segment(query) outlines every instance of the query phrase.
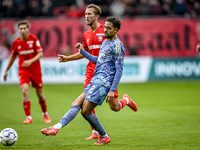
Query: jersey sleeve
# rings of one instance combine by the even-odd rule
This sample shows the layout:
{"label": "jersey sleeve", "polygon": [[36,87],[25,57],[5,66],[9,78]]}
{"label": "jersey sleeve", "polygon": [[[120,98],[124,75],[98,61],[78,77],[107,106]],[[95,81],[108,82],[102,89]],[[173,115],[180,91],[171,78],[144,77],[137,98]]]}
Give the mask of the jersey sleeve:
{"label": "jersey sleeve", "polygon": [[43,49],[38,38],[36,36],[35,38],[35,48],[36,52],[44,51],[43,50]]}
{"label": "jersey sleeve", "polygon": [[88,48],[85,37],[85,34],[83,34],[83,49],[87,51],[88,51]]}
{"label": "jersey sleeve", "polygon": [[125,52],[125,49],[123,45],[119,44],[119,46],[117,43],[117,45],[113,47],[114,52],[115,56],[115,63],[116,71],[112,85],[110,89],[110,91],[114,91],[113,92],[116,90],[119,83],[122,75],[123,73],[123,64]]}
{"label": "jersey sleeve", "polygon": [[98,57],[96,56],[94,56],[89,53],[83,49],[82,49],[80,53],[86,58],[92,62],[96,64],[96,63],[98,59]]}
{"label": "jersey sleeve", "polygon": [[16,56],[18,54],[17,49],[16,43],[15,40],[12,44],[11,49],[11,51],[12,49],[11,54]]}
{"label": "jersey sleeve", "polygon": [[125,53],[125,49],[123,45],[120,44],[122,43],[118,44],[114,47],[115,61],[116,64],[121,64],[123,66],[124,57]]}

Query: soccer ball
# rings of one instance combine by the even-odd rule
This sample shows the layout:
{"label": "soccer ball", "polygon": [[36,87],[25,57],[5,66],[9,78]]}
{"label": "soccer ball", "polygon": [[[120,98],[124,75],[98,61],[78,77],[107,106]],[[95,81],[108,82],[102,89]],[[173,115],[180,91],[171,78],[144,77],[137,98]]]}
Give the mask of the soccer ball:
{"label": "soccer ball", "polygon": [[17,141],[18,137],[17,133],[14,129],[10,128],[6,128],[2,130],[0,134],[0,142],[5,146],[11,146],[12,145]]}

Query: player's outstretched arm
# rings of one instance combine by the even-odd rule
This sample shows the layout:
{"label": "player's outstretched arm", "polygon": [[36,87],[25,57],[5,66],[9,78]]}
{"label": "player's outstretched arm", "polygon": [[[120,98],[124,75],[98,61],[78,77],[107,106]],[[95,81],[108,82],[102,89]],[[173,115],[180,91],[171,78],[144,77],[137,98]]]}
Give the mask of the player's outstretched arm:
{"label": "player's outstretched arm", "polygon": [[78,52],[72,55],[66,56],[66,63],[67,61],[71,61],[78,60],[84,58],[84,56],[79,53],[81,52]]}
{"label": "player's outstretched arm", "polygon": [[98,57],[96,56],[94,56],[89,53],[83,49],[83,45],[81,43],[77,43],[75,47],[79,50],[80,54],[81,54],[86,58],[92,62],[96,64]]}
{"label": "player's outstretched arm", "polygon": [[67,62],[68,61],[67,56],[58,54],[58,59],[59,63],[62,62]]}
{"label": "player's outstretched arm", "polygon": [[[59,55],[58,53],[58,58],[59,62],[65,62],[77,60],[84,58],[85,57],[81,54],[79,53],[81,52],[78,52],[72,55],[67,56],[65,55]],[[78,43],[74,46],[79,49],[79,47],[83,44],[80,43]],[[83,47],[82,48],[83,50]]]}
{"label": "player's outstretched arm", "polygon": [[83,48],[83,45],[80,43],[77,43],[75,46],[78,50],[80,53]]}
{"label": "player's outstretched arm", "polygon": [[199,43],[196,47],[196,51],[199,52],[200,52],[200,45]]}
{"label": "player's outstretched arm", "polygon": [[58,54],[58,58],[59,62],[65,62],[77,60],[84,58],[84,56],[78,52],[78,53],[72,55],[66,56],[67,55],[62,55]]}

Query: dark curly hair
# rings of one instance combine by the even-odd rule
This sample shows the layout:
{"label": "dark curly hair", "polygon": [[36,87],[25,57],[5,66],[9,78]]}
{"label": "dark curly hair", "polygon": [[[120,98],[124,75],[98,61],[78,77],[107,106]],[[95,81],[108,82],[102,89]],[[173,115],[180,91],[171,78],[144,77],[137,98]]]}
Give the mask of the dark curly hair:
{"label": "dark curly hair", "polygon": [[121,22],[118,18],[114,17],[107,17],[106,20],[107,21],[112,23],[115,28],[118,28],[118,31],[121,27]]}

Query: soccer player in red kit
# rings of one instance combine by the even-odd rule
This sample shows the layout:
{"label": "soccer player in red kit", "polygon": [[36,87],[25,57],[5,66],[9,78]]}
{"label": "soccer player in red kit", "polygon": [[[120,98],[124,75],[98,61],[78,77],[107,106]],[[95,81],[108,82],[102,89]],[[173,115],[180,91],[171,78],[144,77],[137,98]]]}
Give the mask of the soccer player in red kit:
{"label": "soccer player in red kit", "polygon": [[[85,12],[85,18],[86,24],[90,26],[90,28],[86,31],[83,34],[83,49],[87,51],[92,55],[97,56],[99,55],[99,51],[105,38],[104,35],[104,26],[99,23],[98,20],[101,14],[101,10],[97,5],[91,4],[87,6]],[[89,61],[88,65],[87,63],[85,78],[84,81],[84,89],[88,85],[91,79],[94,75],[94,71],[96,66],[96,64],[90,61]],[[68,56],[62,55],[58,55],[59,62],[64,62],[76,60],[84,58],[83,54],[82,56],[78,51],[78,53]],[[91,126],[92,130],[92,134],[90,137],[86,138],[86,140],[95,139],[97,139],[99,136],[97,131],[95,131]],[[127,100],[122,99],[120,103],[121,107],[119,108],[111,108],[112,110],[117,111],[118,111],[124,107],[127,103],[126,104]],[[114,99],[118,99],[118,91],[116,90],[115,92]],[[81,102],[74,101],[72,104],[73,105],[80,104]],[[134,109],[134,111],[137,111],[136,105],[134,102],[134,106],[133,105],[131,106],[135,108]],[[129,99],[128,95],[125,95],[123,96]],[[94,108],[92,112],[95,114],[95,111]]]}
{"label": "soccer player in red kit", "polygon": [[25,20],[18,23],[18,28],[20,35],[20,37],[15,40],[12,44],[12,51],[8,64],[4,73],[4,81],[8,80],[7,79],[8,71],[12,65],[18,54],[19,60],[18,65],[18,70],[19,84],[22,92],[23,100],[22,100],[26,117],[26,119],[22,122],[25,124],[30,124],[34,121],[32,121],[31,112],[30,110],[31,106],[29,95],[29,88],[30,82],[32,83],[32,87],[34,87],[39,100],[39,103],[41,107],[42,111],[42,115],[45,123],[51,123],[51,119],[49,117],[47,110],[46,102],[45,97],[42,90],[43,88],[42,75],[40,63],[39,59],[43,56],[43,50],[37,37],[31,34],[29,34],[29,26],[28,21]]}

